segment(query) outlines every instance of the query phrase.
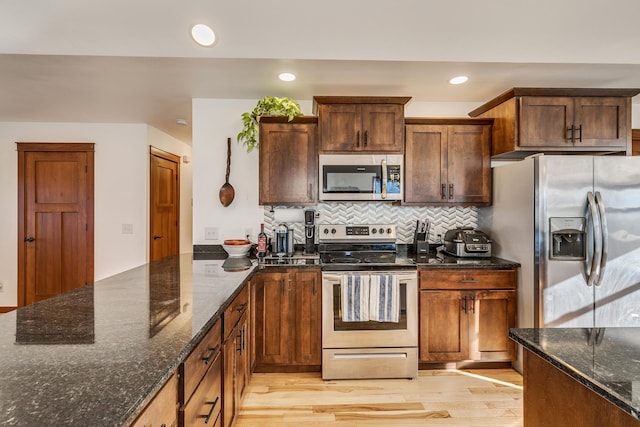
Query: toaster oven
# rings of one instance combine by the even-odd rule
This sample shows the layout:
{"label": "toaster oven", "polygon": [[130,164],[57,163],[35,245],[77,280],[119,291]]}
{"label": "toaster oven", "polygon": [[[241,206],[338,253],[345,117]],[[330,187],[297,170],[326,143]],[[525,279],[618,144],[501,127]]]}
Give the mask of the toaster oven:
{"label": "toaster oven", "polygon": [[479,230],[471,228],[458,228],[445,232],[444,247],[446,253],[460,257],[491,257],[491,250],[492,240],[483,232]]}

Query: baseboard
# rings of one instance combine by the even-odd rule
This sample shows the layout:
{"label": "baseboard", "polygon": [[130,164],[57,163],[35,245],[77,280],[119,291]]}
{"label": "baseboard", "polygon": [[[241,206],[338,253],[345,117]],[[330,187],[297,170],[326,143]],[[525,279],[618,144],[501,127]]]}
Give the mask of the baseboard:
{"label": "baseboard", "polygon": [[18,308],[16,307],[4,306],[0,306],[0,314],[9,312],[14,310]]}

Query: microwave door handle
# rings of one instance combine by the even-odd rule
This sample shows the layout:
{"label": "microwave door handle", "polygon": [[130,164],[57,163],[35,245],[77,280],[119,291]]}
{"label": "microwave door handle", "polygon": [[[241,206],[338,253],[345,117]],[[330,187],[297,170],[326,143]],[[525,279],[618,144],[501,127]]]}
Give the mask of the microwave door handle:
{"label": "microwave door handle", "polygon": [[382,171],[381,186],[381,198],[386,200],[387,196],[387,167],[386,160],[383,159],[381,162]]}

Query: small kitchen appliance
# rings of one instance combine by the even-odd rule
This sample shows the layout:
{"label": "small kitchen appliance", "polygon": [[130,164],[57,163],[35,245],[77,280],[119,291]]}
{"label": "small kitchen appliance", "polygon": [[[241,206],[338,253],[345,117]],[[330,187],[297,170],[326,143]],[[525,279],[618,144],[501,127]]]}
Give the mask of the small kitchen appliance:
{"label": "small kitchen appliance", "polygon": [[293,229],[288,227],[286,224],[282,223],[276,227],[274,231],[273,244],[273,252],[276,256],[280,257],[285,256],[292,256],[294,252],[294,242]]}
{"label": "small kitchen appliance", "polygon": [[446,232],[444,242],[445,252],[455,256],[472,258],[475,257],[491,257],[491,250],[492,240],[483,232],[479,230],[471,228],[456,228]]}
{"label": "small kitchen appliance", "polygon": [[305,218],[305,233],[304,254],[308,255],[315,254],[316,250],[315,243],[315,210],[304,210]]}

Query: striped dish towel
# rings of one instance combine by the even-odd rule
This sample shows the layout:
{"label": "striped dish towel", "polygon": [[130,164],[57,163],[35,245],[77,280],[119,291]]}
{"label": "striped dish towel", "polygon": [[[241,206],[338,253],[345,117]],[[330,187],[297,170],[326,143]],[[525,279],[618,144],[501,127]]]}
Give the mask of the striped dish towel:
{"label": "striped dish towel", "polygon": [[375,274],[370,276],[369,318],[373,321],[399,323],[399,314],[400,310],[399,297],[400,295],[399,282],[396,275],[390,274]]}
{"label": "striped dish towel", "polygon": [[341,279],[341,289],[342,319],[344,322],[365,321],[369,320],[369,275],[344,274]]}

